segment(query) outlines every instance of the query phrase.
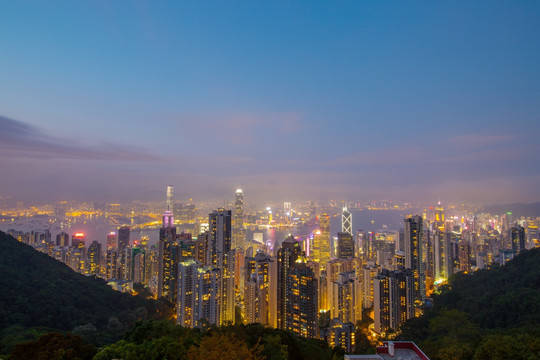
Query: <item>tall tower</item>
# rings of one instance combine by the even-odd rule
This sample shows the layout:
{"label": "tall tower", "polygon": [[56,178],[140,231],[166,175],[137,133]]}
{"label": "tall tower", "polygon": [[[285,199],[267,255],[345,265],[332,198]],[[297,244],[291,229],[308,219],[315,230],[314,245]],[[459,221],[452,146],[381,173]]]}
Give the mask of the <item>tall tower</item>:
{"label": "tall tower", "polygon": [[525,250],[526,240],[525,233],[525,229],[522,225],[517,224],[516,225],[510,228],[510,234],[512,250],[516,251],[516,253],[519,253]]}
{"label": "tall tower", "polygon": [[209,232],[207,256],[207,264],[221,269],[221,293],[220,316],[220,323],[230,322],[234,324],[235,316],[235,303],[234,280],[234,254],[232,250],[232,214],[231,210],[225,210],[221,208],[209,214]]}
{"label": "tall tower", "polygon": [[117,248],[118,250],[122,250],[130,245],[130,227],[126,225],[121,227],[118,230],[118,244]]}
{"label": "tall tower", "polygon": [[88,256],[90,267],[89,272],[94,275],[98,275],[100,271],[101,257],[101,253],[102,245],[97,241],[93,241],[93,242],[89,247],[88,252]]}
{"label": "tall tower", "polygon": [[176,294],[177,262],[178,253],[176,243],[176,229],[171,209],[172,203],[172,196],[173,190],[172,186],[168,186],[167,189],[166,208],[163,217],[163,223],[160,232],[160,236],[158,246],[158,282],[157,297],[166,296],[172,301],[176,301]]}
{"label": "tall tower", "polygon": [[350,233],[338,232],[337,237],[337,258],[343,259],[344,258],[353,258],[355,253],[354,242],[353,236]]}
{"label": "tall tower", "polygon": [[172,184],[167,186],[166,201],[166,206],[165,211],[163,215],[163,226],[164,228],[169,227],[174,227],[173,206],[173,188]]}
{"label": "tall tower", "polygon": [[237,189],[235,196],[234,220],[233,231],[233,240],[235,247],[239,247],[245,249],[244,219],[244,204],[243,193],[242,189]]}
{"label": "tall tower", "polygon": [[342,213],[342,218],[341,216],[342,221],[341,232],[343,233],[347,233],[352,235],[352,216],[350,212],[348,211],[347,207],[344,207]]}
{"label": "tall tower", "polygon": [[413,277],[410,270],[400,271],[390,271],[385,269],[378,275],[374,279],[374,330],[379,333],[385,332],[389,329],[395,330],[408,319],[414,317],[413,281]]}
{"label": "tall tower", "polygon": [[259,323],[269,325],[269,318],[270,298],[269,291],[270,265],[273,261],[270,256],[259,250],[254,257],[245,257],[244,273],[245,278],[244,295],[244,300],[245,318],[248,323]]}
{"label": "tall tower", "polygon": [[331,257],[330,251],[331,247],[330,230],[330,217],[326,214],[321,214],[318,218],[319,227],[318,231],[314,232],[313,246],[313,260],[319,262],[321,268],[325,268],[327,263]]}
{"label": "tall tower", "polygon": [[435,225],[440,231],[444,232],[445,230],[445,222],[444,209],[442,206],[440,201],[439,201],[435,211]]}
{"label": "tall tower", "polygon": [[277,257],[277,327],[281,329],[287,330],[287,313],[289,274],[293,265],[302,253],[300,243],[296,241],[292,235],[291,235],[282,242],[282,247],[278,250]]}
{"label": "tall tower", "polygon": [[300,256],[295,262],[290,271],[288,277],[286,312],[286,329],[306,338],[316,338],[318,326],[318,281],[312,269],[306,263],[305,257]]}
{"label": "tall tower", "polygon": [[422,246],[423,226],[423,221],[421,216],[416,215],[410,218],[404,219],[404,236],[405,258],[405,268],[411,269],[413,276],[413,282],[414,300],[421,302],[425,300],[425,277]]}
{"label": "tall tower", "polygon": [[166,209],[164,210],[172,212],[173,210],[173,187],[172,185],[168,185],[167,187],[166,202]]}

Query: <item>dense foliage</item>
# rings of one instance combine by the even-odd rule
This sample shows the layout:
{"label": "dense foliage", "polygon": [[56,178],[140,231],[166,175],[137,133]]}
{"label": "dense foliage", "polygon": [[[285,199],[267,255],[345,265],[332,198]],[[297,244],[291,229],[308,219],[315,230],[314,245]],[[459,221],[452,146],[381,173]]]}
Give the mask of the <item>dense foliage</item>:
{"label": "dense foliage", "polygon": [[402,328],[400,339],[415,341],[432,360],[441,359],[540,359],[540,248],[536,248],[524,252],[503,266],[468,274],[460,273],[452,277],[448,285],[443,288],[440,295],[434,295],[434,308],[428,311],[420,318],[411,319]]}
{"label": "dense foliage", "polygon": [[15,343],[36,338],[40,335],[54,330],[79,332],[94,340],[97,344],[111,342],[122,337],[123,333],[137,321],[170,316],[171,308],[162,301],[158,302],[118,292],[106,285],[105,281],[94,277],[84,276],[73,271],[64,264],[20,242],[0,231],[0,354],[10,352]]}
{"label": "dense foliage", "polygon": [[250,359],[254,360],[263,359],[271,360],[304,359],[343,359],[343,352],[339,349],[331,349],[325,342],[318,340],[301,338],[289,332],[265,327],[259,324],[222,326],[218,328],[214,327],[204,330],[184,328],[167,322],[148,321],[138,323],[131,331],[127,332],[124,339],[100,350],[93,360],[130,359],[146,359],[153,360],[166,359],[170,360],[189,359],[193,360],[202,359]]}

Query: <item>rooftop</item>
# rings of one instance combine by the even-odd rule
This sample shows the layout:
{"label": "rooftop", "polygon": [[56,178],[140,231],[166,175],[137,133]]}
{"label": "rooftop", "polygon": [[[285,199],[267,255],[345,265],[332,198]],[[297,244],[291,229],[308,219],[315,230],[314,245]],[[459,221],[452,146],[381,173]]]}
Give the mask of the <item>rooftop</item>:
{"label": "rooftop", "polygon": [[[410,341],[398,341],[396,342],[383,342],[383,346],[376,347],[376,354],[370,355],[345,355],[344,359],[347,360],[430,360],[415,343]],[[392,350],[393,346],[393,353],[391,356]]]}

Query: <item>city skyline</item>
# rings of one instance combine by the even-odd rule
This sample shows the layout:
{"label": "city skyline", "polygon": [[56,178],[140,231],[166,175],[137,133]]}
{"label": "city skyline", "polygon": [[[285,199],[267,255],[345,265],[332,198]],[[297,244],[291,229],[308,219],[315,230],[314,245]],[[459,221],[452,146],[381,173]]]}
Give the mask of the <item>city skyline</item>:
{"label": "city skyline", "polygon": [[210,3],[115,4],[72,2],[49,4],[7,3],[0,5],[0,30],[7,35],[0,42],[0,166],[3,170],[0,194],[20,201],[51,202],[63,200],[102,201],[161,200],[164,185],[174,184],[177,198],[232,199],[236,187],[245,190],[247,203],[260,203],[270,199],[280,201],[344,199],[354,200],[383,199],[432,203],[436,200],[490,204],[540,201],[538,154],[540,74],[537,69],[540,52],[537,21],[540,5],[534,2],[481,1],[455,4],[374,3],[306,4],[283,2],[270,4]]}

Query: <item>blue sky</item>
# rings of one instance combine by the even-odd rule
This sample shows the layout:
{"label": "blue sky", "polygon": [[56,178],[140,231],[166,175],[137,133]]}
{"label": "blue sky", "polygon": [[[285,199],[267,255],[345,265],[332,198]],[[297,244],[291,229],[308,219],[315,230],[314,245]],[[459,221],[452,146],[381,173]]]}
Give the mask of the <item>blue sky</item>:
{"label": "blue sky", "polygon": [[210,199],[232,197],[237,187],[243,187],[251,200],[350,199],[438,200],[489,203],[539,201],[540,56],[540,3],[533,1],[418,2],[414,1],[267,2],[230,1],[96,2],[70,1],[39,2],[22,1],[0,3],[0,167],[4,169],[0,185],[0,194],[28,200],[48,201],[68,198],[115,201],[159,198],[166,184],[175,184],[178,198]]}

